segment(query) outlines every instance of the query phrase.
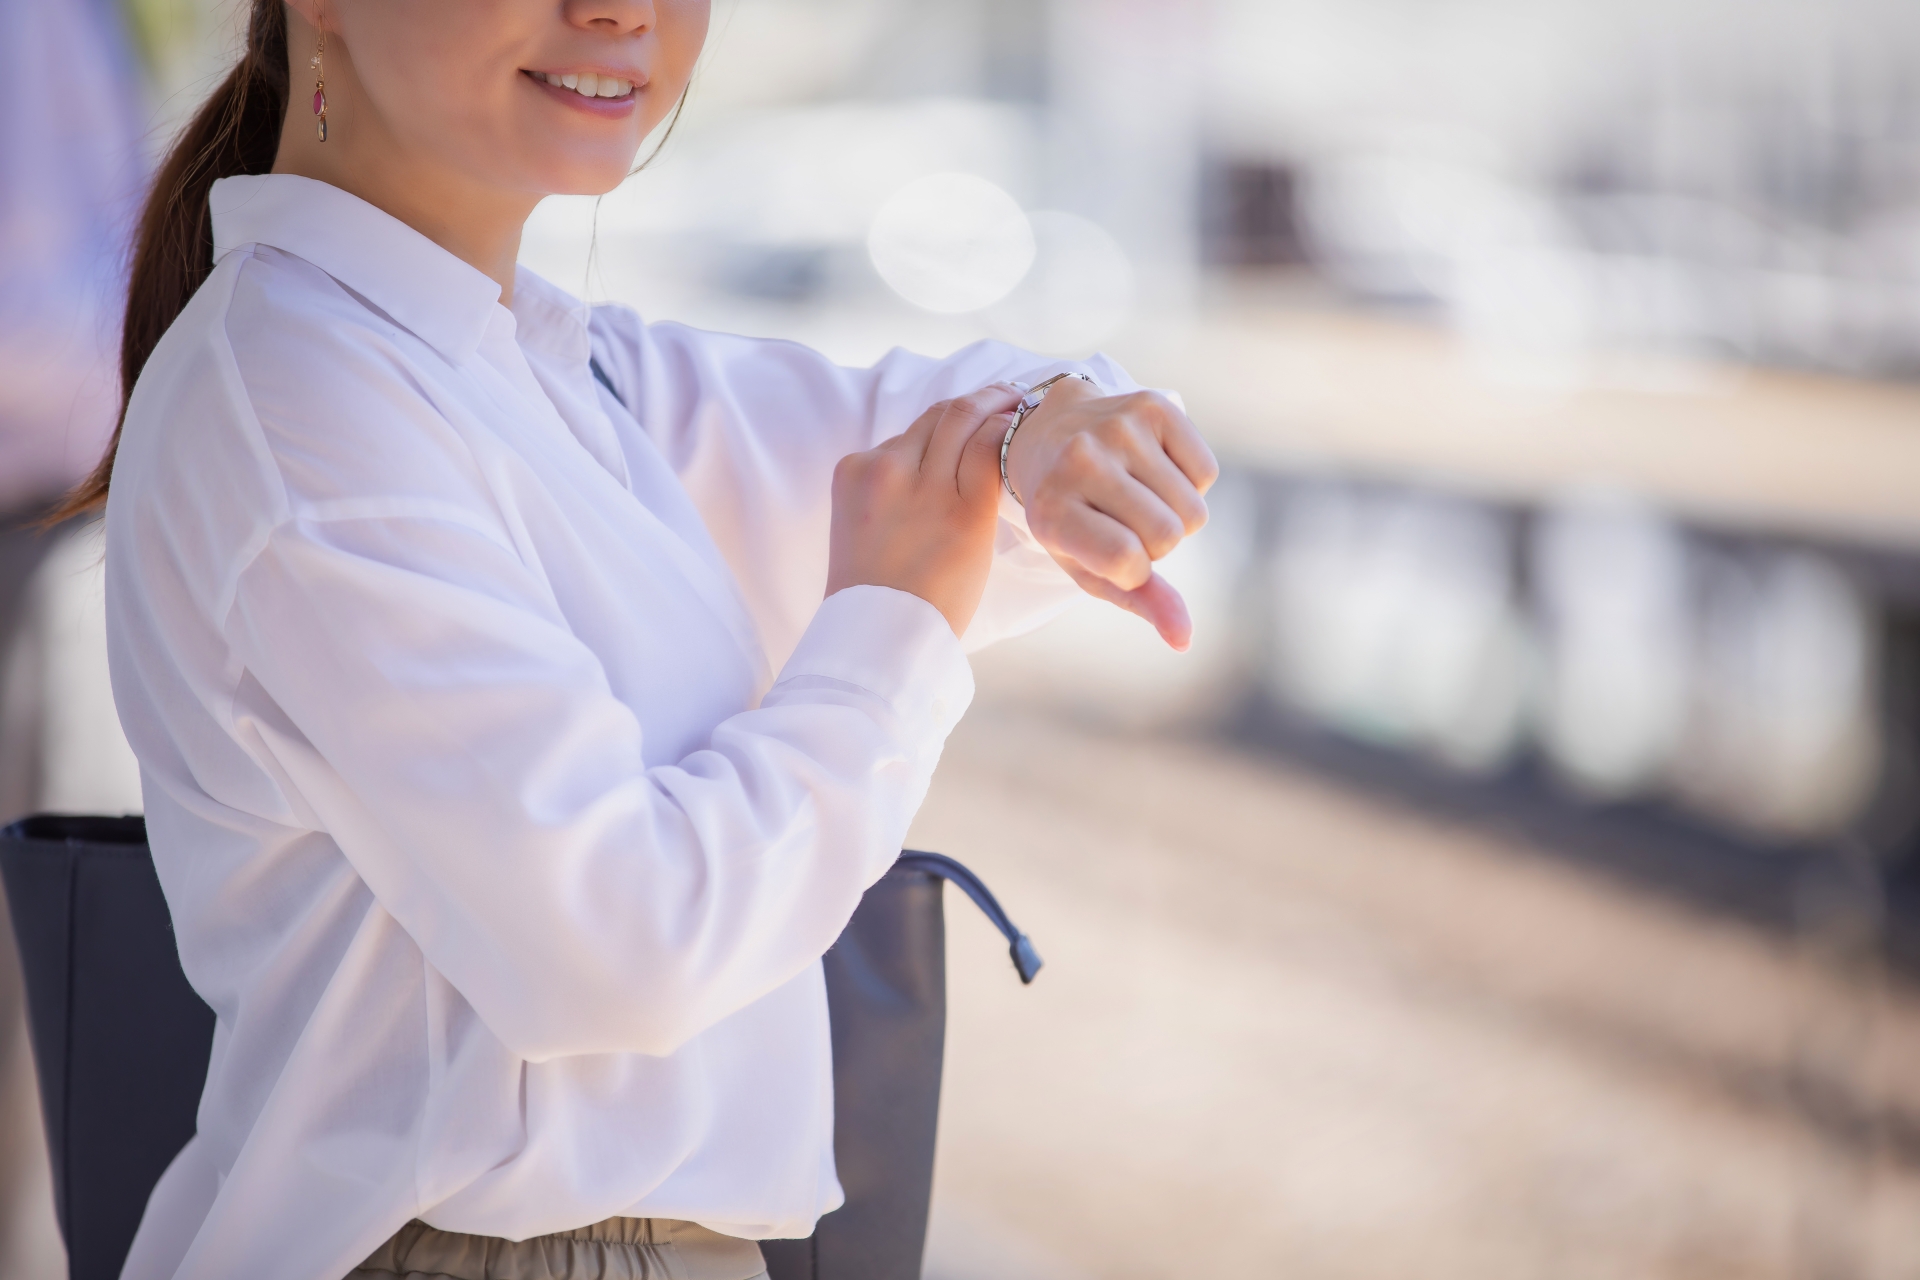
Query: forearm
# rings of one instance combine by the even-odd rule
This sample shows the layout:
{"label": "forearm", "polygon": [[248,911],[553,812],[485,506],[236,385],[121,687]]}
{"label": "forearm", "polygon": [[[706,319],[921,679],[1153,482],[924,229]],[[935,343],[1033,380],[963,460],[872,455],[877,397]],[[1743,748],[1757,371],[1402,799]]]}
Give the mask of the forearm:
{"label": "forearm", "polygon": [[[505,552],[471,533],[418,523],[380,529],[359,521],[275,538],[242,576],[229,626],[245,674],[232,707],[236,724],[297,808],[288,818],[332,838],[381,906],[512,1051],[531,1060],[600,1052],[664,1053],[797,975],[831,945],[867,886],[891,864],[951,728],[972,696],[971,674],[947,621],[926,602],[880,587],[854,587],[825,600],[760,706],[725,714],[678,760],[648,766],[639,713],[613,694],[597,658],[540,607],[535,587]],[[463,584],[394,563],[396,555],[447,566],[464,557]]]}

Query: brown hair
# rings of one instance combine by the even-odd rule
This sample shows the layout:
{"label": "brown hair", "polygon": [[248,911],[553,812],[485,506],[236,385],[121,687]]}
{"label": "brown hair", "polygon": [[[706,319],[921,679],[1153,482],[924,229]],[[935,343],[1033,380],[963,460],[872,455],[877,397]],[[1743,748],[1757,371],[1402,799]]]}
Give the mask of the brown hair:
{"label": "brown hair", "polygon": [[104,505],[127,403],[137,379],[157,343],[213,269],[213,247],[208,195],[212,184],[222,177],[269,172],[277,154],[289,96],[286,10],[283,0],[253,0],[245,50],[239,62],[175,140],[142,209],[132,256],[120,356],[121,416],[105,454],[91,474],[71,491],[47,519],[48,525]]}

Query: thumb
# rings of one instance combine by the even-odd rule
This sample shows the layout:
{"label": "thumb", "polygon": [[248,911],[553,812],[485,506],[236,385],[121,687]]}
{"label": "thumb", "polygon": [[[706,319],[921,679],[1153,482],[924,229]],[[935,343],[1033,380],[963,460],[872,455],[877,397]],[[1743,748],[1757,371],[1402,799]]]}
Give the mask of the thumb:
{"label": "thumb", "polygon": [[992,499],[997,503],[997,494],[1001,484],[999,465],[999,450],[1012,418],[1010,411],[988,416],[966,442],[959,463],[958,486],[963,498],[970,502]]}
{"label": "thumb", "polygon": [[1090,594],[1114,604],[1150,622],[1168,646],[1180,652],[1188,651],[1191,643],[1192,627],[1190,615],[1181,595],[1156,571],[1145,584],[1130,590],[1121,588],[1066,558],[1055,557],[1077,585]]}

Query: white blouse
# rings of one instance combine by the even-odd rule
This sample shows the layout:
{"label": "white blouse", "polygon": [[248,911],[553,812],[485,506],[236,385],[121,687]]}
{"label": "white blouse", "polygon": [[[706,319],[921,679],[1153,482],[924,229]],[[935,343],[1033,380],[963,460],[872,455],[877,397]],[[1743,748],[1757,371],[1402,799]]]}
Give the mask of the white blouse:
{"label": "white blouse", "polygon": [[[889,588],[855,587],[823,600],[834,462],[904,428],[928,403],[998,380],[1079,366],[1116,391],[1134,386],[1110,361],[1067,367],[986,342],[941,361],[895,351],[870,370],[845,369],[798,345],[706,333],[580,302],[522,270],[509,311],[495,282],[377,209],[329,185],[287,175],[224,179],[212,191],[217,267],[155,351],[132,396],[106,516],[113,691],[142,770],[149,833],[188,977],[218,1016],[197,1133],[151,1201],[128,1276],[336,1280],[411,1217],[447,1230],[522,1238],[623,1215],[688,1219],[739,1237],[801,1236],[842,1198],[834,1173],[827,1008],[819,958],[897,851],[973,685],[962,647],[931,604]],[[1075,593],[1009,508],[969,647],[1036,625]],[[589,376],[590,350],[609,373],[631,415]]]}

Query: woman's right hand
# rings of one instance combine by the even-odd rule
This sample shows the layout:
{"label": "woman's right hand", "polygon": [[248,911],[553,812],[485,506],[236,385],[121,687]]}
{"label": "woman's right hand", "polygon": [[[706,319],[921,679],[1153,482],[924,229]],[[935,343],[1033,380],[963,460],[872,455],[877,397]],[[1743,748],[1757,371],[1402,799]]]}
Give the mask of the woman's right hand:
{"label": "woman's right hand", "polygon": [[1003,383],[931,406],[904,433],[839,461],[833,479],[828,595],[855,585],[880,585],[908,592],[933,604],[945,617],[957,637],[965,631],[983,595],[994,545],[999,493],[998,449],[1011,413],[1022,393]]}

